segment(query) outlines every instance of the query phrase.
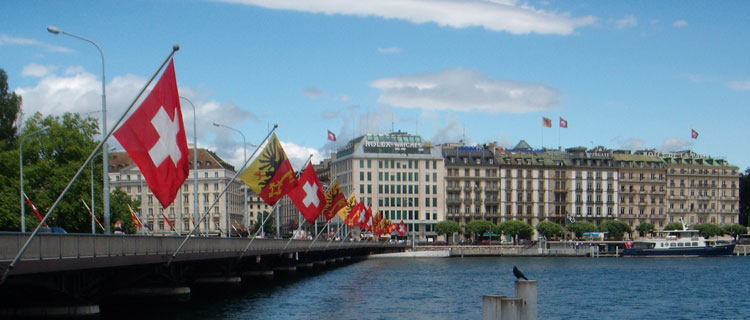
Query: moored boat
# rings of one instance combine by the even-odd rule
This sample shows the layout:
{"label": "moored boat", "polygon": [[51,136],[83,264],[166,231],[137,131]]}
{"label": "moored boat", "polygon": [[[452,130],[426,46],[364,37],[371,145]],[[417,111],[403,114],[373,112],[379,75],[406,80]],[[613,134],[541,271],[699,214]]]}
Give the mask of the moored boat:
{"label": "moored boat", "polygon": [[678,230],[660,231],[657,238],[640,240],[626,243],[626,247],[622,253],[623,257],[668,257],[713,256],[731,256],[734,251],[735,244],[708,244],[705,238],[700,235],[698,230],[685,230]]}

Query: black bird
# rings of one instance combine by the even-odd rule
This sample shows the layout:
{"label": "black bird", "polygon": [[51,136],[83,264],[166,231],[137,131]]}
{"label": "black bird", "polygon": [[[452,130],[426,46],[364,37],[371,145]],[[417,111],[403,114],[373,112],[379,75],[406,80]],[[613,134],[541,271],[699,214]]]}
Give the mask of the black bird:
{"label": "black bird", "polygon": [[513,272],[514,276],[518,279],[522,278],[526,280],[528,280],[522,272],[515,266],[513,268]]}

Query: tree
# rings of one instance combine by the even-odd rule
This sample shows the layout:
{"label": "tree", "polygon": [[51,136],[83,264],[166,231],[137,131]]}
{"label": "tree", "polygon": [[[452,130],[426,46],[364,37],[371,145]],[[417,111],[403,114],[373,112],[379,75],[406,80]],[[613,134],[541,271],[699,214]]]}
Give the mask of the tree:
{"label": "tree", "polygon": [[494,230],[494,225],[490,221],[484,220],[474,220],[466,224],[465,228],[467,234],[473,234],[483,240],[483,232],[490,232]]}
{"label": "tree", "polygon": [[516,243],[519,238],[528,239],[533,235],[533,228],[528,224],[522,221],[516,220],[511,220],[501,223],[498,227],[504,234],[509,235],[514,239]]}
{"label": "tree", "polygon": [[747,234],[748,230],[749,229],[745,226],[738,224],[733,224],[728,226],[724,227],[724,233],[731,235],[734,239],[736,241],[739,235],[743,234]]}
{"label": "tree", "polygon": [[697,224],[693,226],[693,228],[699,231],[700,235],[701,235],[707,239],[712,237],[714,236],[723,235],[725,231],[723,228],[717,225],[709,223],[704,223],[702,224]]}
{"label": "tree", "polygon": [[636,228],[639,233],[640,236],[644,236],[646,235],[653,234],[655,230],[655,225],[651,223],[645,222],[643,222]]}
{"label": "tree", "polygon": [[599,232],[606,232],[608,237],[618,241],[622,240],[625,233],[632,233],[631,227],[626,223],[622,221],[616,220],[608,220],[599,225]]}
{"label": "tree", "polygon": [[459,224],[453,221],[448,220],[444,221],[438,223],[435,227],[435,232],[439,235],[445,234],[448,242],[450,242],[451,236],[455,233],[460,233],[461,231]]}
{"label": "tree", "polygon": [[584,233],[589,232],[597,232],[598,228],[593,224],[589,222],[584,221],[580,221],[573,224],[571,224],[567,226],[567,230],[574,233],[576,238],[579,239],[583,236]]}
{"label": "tree", "polygon": [[[49,210],[97,144],[93,138],[98,132],[97,120],[89,117],[85,119],[77,114],[67,113],[61,116],[50,116],[44,117],[39,112],[27,120],[20,134],[34,132],[45,126],[49,126],[48,130],[37,134],[24,141],[24,190],[43,216]],[[61,200],[48,220],[49,225],[63,228],[70,232],[90,232],[90,215],[82,204],[81,199],[90,199],[91,183],[90,170],[84,170],[82,175],[73,183],[67,193]],[[10,175],[4,175],[0,184],[0,230],[15,231],[20,230],[18,164],[19,157],[18,148],[0,153],[0,167],[11,168],[14,173]],[[28,229],[37,227],[39,221],[27,205],[26,225]],[[101,170],[95,170],[95,188],[97,193],[101,195]],[[102,213],[101,206],[97,206],[97,211]]]}
{"label": "tree", "polygon": [[22,98],[9,90],[7,75],[3,69],[0,69],[0,150],[9,150],[15,141],[17,132],[17,121],[22,103]]}
{"label": "tree", "polygon": [[[273,214],[267,211],[263,211],[263,212],[257,215],[257,218],[253,225],[252,231],[250,232],[254,234],[260,227],[263,220],[270,215]],[[275,230],[274,218],[268,218],[263,225],[263,229],[266,234],[274,234]]]}
{"label": "tree", "polygon": [[740,173],[739,186],[739,197],[740,195],[739,204],[740,214],[739,219],[739,223],[743,225],[748,226],[748,217],[750,217],[750,168],[747,168],[744,173]]}
{"label": "tree", "polygon": [[537,224],[536,227],[537,232],[548,239],[551,239],[555,237],[561,237],[564,231],[563,227],[559,224],[549,221],[542,221]]}
{"label": "tree", "polygon": [[670,230],[683,230],[684,227],[682,222],[676,221],[677,222],[672,222],[666,225],[664,228],[665,231]]}
{"label": "tree", "polygon": [[[140,199],[135,200],[130,198],[123,190],[114,190],[110,196],[110,212],[111,220],[114,221],[120,220],[124,224],[123,228],[125,233],[132,234],[138,233],[138,229],[133,220],[129,211],[128,204],[136,213],[140,205]],[[100,215],[100,220],[103,221]]]}

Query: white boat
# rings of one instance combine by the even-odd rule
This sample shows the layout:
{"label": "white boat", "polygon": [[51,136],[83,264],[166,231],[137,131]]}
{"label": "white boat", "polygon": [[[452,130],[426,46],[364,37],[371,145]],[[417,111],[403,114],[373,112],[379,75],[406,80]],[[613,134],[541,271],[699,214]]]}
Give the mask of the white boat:
{"label": "white boat", "polygon": [[621,254],[625,257],[660,257],[679,256],[683,257],[690,256],[730,256],[733,254],[735,243],[721,245],[709,244],[704,237],[700,235],[698,230],[690,230],[685,228],[682,230],[677,230],[661,231],[657,232],[658,237],[651,239],[643,239],[631,242],[626,242],[626,247]]}

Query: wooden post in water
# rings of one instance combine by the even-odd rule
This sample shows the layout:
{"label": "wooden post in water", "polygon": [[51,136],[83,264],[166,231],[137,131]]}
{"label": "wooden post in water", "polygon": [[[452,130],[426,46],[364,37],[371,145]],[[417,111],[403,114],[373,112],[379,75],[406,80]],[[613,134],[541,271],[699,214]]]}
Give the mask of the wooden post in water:
{"label": "wooden post in water", "polygon": [[500,319],[501,313],[501,300],[507,297],[500,295],[485,295],[483,298],[482,320],[496,320]]}
{"label": "wooden post in water", "polygon": [[515,297],[522,300],[522,304],[519,308],[520,312],[520,318],[516,318],[514,319],[527,320],[537,320],[537,280],[515,280]]}

